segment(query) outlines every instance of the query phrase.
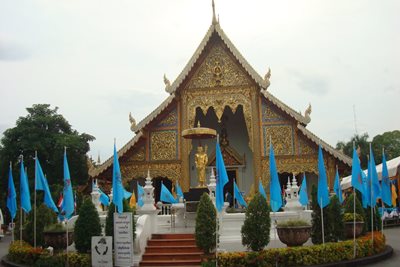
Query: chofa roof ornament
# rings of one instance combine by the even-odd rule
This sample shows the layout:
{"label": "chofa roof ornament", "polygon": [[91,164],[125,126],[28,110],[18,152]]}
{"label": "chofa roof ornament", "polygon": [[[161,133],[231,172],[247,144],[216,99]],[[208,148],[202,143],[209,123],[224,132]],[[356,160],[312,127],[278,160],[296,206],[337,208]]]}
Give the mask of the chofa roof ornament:
{"label": "chofa roof ornament", "polygon": [[271,70],[272,69],[268,68],[268,72],[265,74],[264,79],[264,88],[262,89],[266,90],[267,90],[267,89],[270,85]]}
{"label": "chofa roof ornament", "polygon": [[135,132],[136,125],[136,121],[135,120],[131,114],[131,111],[129,114],[129,121],[131,125],[130,128],[132,132]]}
{"label": "chofa roof ornament", "polygon": [[310,115],[312,111],[312,108],[310,102],[309,105],[307,109],[305,111],[305,116],[304,116],[306,120],[306,124],[307,124],[311,122],[311,119]]}
{"label": "chofa roof ornament", "polygon": [[171,90],[171,83],[167,77],[166,78],[166,74],[165,73],[163,77],[165,86],[165,91],[170,94],[171,94],[173,90]]}

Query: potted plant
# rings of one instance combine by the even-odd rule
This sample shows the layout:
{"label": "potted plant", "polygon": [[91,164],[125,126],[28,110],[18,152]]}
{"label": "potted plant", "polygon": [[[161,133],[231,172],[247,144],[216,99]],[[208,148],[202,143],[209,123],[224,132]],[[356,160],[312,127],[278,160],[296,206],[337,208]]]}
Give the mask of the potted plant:
{"label": "potted plant", "polygon": [[[61,250],[66,249],[67,245],[67,230],[65,225],[61,223],[55,223],[57,224],[52,224],[44,228],[43,234],[44,236],[44,242],[47,246],[51,246],[52,247],[56,250]],[[70,226],[68,229],[68,246],[70,246],[73,242],[73,230]]]}
{"label": "potted plant", "polygon": [[[364,222],[363,218],[360,214],[356,213],[345,213],[343,219],[345,226],[345,236],[348,238],[353,238],[354,234],[354,225],[355,227],[355,236],[357,237],[361,235],[363,228]],[[354,217],[355,219],[355,225],[354,222]]]}
{"label": "potted plant", "polygon": [[288,221],[278,222],[277,227],[278,236],[281,242],[285,244],[289,247],[297,246],[301,246],[309,239],[311,232],[311,225],[307,221],[301,220],[286,220]]}

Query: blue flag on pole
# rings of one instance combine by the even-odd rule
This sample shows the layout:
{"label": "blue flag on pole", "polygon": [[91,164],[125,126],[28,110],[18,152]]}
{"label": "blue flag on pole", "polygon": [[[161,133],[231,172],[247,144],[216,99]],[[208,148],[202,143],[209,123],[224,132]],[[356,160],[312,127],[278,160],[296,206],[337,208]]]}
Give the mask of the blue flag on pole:
{"label": "blue flag on pole", "polygon": [[25,171],[23,160],[21,160],[20,167],[20,195],[21,207],[24,211],[25,213],[29,213],[31,210],[30,193],[28,180],[27,175]]}
{"label": "blue flag on pole", "polygon": [[364,189],[363,181],[361,172],[362,172],[359,159],[355,148],[353,148],[352,168],[352,172],[351,185],[356,189],[362,194],[365,194]]}
{"label": "blue flag on pole", "polygon": [[177,201],[178,203],[180,198],[184,198],[184,197],[181,187],[179,185],[178,181],[176,181],[175,188],[176,193],[177,197]]}
{"label": "blue flag on pole", "polygon": [[102,205],[103,204],[105,206],[109,206],[110,201],[108,196],[99,188],[98,187],[99,194],[100,192],[100,197],[99,199]]}
{"label": "blue flag on pole", "polygon": [[[370,202],[370,188],[368,185],[370,184],[367,176],[364,171],[360,170],[363,186],[362,201],[363,208],[367,208],[369,206]],[[368,171],[369,169],[369,161],[368,163]]]}
{"label": "blue flag on pole", "polygon": [[118,160],[118,156],[115,143],[114,144],[113,167],[112,185],[113,193],[113,197],[112,201],[117,208],[117,212],[121,214],[123,211],[123,207],[124,189],[122,185],[122,180],[119,162]]}
{"label": "blue flag on pole", "polygon": [[321,208],[323,208],[329,204],[330,202],[328,187],[327,181],[327,177],[324,162],[321,145],[319,145],[318,166],[319,175],[318,184],[318,189],[317,193],[318,203]]}
{"label": "blue flag on pole", "polygon": [[219,140],[217,140],[216,145],[216,170],[217,174],[216,195],[216,202],[217,212],[221,212],[224,205],[224,187],[226,183],[228,183],[229,179],[227,173],[223,159],[219,143]]}
{"label": "blue flag on pole", "polygon": [[64,171],[64,175],[63,202],[63,210],[65,213],[65,217],[68,218],[74,213],[74,198],[73,194],[72,185],[70,174],[67,157],[66,150],[64,152],[64,160],[63,165]]}
{"label": "blue flag on pole", "polygon": [[278,176],[273,147],[272,142],[270,142],[269,161],[270,159],[270,175],[271,179],[270,186],[270,202],[271,208],[273,212],[277,212],[282,206],[282,201],[281,188]]}
{"label": "blue flag on pole", "polygon": [[132,195],[133,194],[125,189],[123,189],[124,197],[122,198],[127,199],[129,199]]}
{"label": "blue flag on pole", "polygon": [[334,191],[338,198],[341,205],[343,203],[343,199],[341,187],[340,182],[339,173],[338,175],[338,170],[336,170],[336,174],[334,184]]}
{"label": "blue flag on pole", "polygon": [[246,207],[247,207],[247,204],[244,199],[235,181],[234,182],[234,197],[238,202],[241,206]]}
{"label": "blue flag on pole", "polygon": [[141,208],[144,204],[143,197],[145,194],[144,188],[139,184],[137,182],[137,188],[138,194],[137,203]]}
{"label": "blue flag on pole", "polygon": [[259,183],[259,192],[266,200],[267,198],[266,193],[264,189],[263,185],[260,178]]}
{"label": "blue flag on pole", "polygon": [[161,187],[160,198],[161,201],[169,203],[176,203],[176,200],[172,194],[165,186],[163,183],[161,183]]}
{"label": "blue flag on pole", "polygon": [[306,178],[305,174],[303,174],[303,178],[302,183],[300,189],[299,197],[299,201],[301,204],[301,205],[305,206],[307,205],[309,200],[308,201],[307,187]]}
{"label": "blue flag on pole", "polygon": [[12,172],[12,166],[10,161],[9,176],[8,184],[7,201],[7,207],[10,213],[12,219],[14,219],[16,215],[17,209],[16,197],[16,193],[13,179]]}
{"label": "blue flag on pole", "polygon": [[377,198],[381,197],[381,190],[379,182],[373,153],[371,146],[370,144],[370,161],[371,177],[372,197],[371,201],[371,205],[373,208],[376,204],[376,202]]}
{"label": "blue flag on pole", "polygon": [[35,181],[36,187],[35,185],[35,190],[39,190],[44,191],[44,202],[47,207],[51,209],[55,212],[58,213],[58,209],[53,200],[51,194],[46,177],[45,176],[41,167],[38,157],[36,157],[35,162]]}
{"label": "blue flag on pole", "polygon": [[386,159],[384,152],[382,152],[382,184],[381,182],[382,188],[382,199],[384,203],[388,205],[392,205],[392,198],[391,193],[390,180],[387,166]]}

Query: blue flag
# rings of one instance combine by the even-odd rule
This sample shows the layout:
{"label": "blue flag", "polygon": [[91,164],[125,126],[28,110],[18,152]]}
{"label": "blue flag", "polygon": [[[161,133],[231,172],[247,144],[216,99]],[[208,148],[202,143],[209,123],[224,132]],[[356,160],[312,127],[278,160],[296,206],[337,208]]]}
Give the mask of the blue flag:
{"label": "blue flag", "polygon": [[10,162],[9,175],[8,185],[7,202],[7,207],[10,213],[12,219],[14,219],[16,215],[17,210],[16,193],[13,179],[12,172],[12,167]]}
{"label": "blue flag", "polygon": [[65,213],[65,217],[68,218],[74,213],[74,199],[71,180],[70,174],[67,157],[66,151],[64,151],[64,160],[63,165],[64,171],[64,175],[63,202],[63,210]]}
{"label": "blue flag", "polygon": [[343,199],[341,187],[340,182],[338,171],[339,170],[336,170],[336,174],[334,184],[334,191],[338,198],[341,205],[343,203]]}
{"label": "blue flag", "polygon": [[247,204],[244,199],[235,181],[234,182],[234,197],[238,202],[241,206],[247,207]]}
{"label": "blue flag", "polygon": [[144,204],[143,197],[145,194],[144,188],[139,184],[137,182],[137,188],[138,194],[137,203],[141,208]]}
{"label": "blue flag", "polygon": [[[367,176],[364,171],[360,170],[363,186],[362,202],[363,208],[367,208],[369,206],[370,202],[370,188],[368,185],[370,184]],[[368,163],[368,171],[369,169],[369,161]]]}
{"label": "blue flag", "polygon": [[308,201],[307,187],[306,178],[305,174],[303,174],[303,178],[302,183],[300,189],[299,197],[299,201],[301,204],[301,205],[305,206],[307,205],[309,200]]}
{"label": "blue flag", "polygon": [[319,145],[318,166],[319,175],[318,184],[318,189],[317,193],[318,203],[321,208],[323,208],[329,204],[330,202],[328,187],[327,181],[327,177],[324,162],[321,146]]}
{"label": "blue flag", "polygon": [[122,197],[125,199],[129,199],[132,195],[133,194],[125,189],[123,189],[124,196]]}
{"label": "blue flag", "polygon": [[370,144],[370,159],[371,179],[371,191],[372,195],[371,204],[372,207],[375,207],[377,198],[381,197],[381,190],[378,178],[378,174],[377,174],[375,162],[373,152]]}
{"label": "blue flag", "polygon": [[259,192],[266,200],[267,198],[266,193],[263,186],[261,179],[259,181]]}
{"label": "blue flag", "polygon": [[272,142],[270,142],[269,160],[270,162],[270,175],[271,179],[270,186],[270,202],[271,208],[273,212],[277,212],[282,206],[282,201],[281,188],[278,176],[273,147]]}
{"label": "blue flag", "polygon": [[123,207],[124,189],[122,185],[122,180],[119,162],[118,160],[118,156],[116,148],[116,146],[114,143],[113,169],[112,181],[113,197],[112,201],[117,208],[117,212],[121,214],[123,211]]}
{"label": "blue flag", "polygon": [[35,185],[35,190],[39,190],[44,191],[44,202],[47,207],[51,209],[55,212],[56,212],[57,214],[58,210],[52,198],[51,194],[46,177],[45,177],[39,161],[38,157],[36,157],[35,162],[35,181],[36,187]]}
{"label": "blue flag", "polygon": [[219,143],[219,140],[217,140],[216,145],[216,170],[217,174],[216,195],[216,202],[217,212],[221,212],[224,205],[224,187],[226,183],[228,183],[229,179],[227,173],[223,159]]}
{"label": "blue flag", "polygon": [[381,182],[382,188],[382,199],[385,204],[390,206],[391,204],[392,206],[392,198],[391,191],[390,180],[387,166],[386,159],[384,152],[383,151],[382,160],[382,184]]}
{"label": "blue flag", "polygon": [[178,203],[180,198],[184,198],[184,197],[181,187],[179,185],[178,181],[176,181],[175,188],[176,193],[177,197],[177,201]]}
{"label": "blue flag", "polygon": [[176,203],[176,200],[172,194],[165,186],[163,183],[161,183],[161,187],[160,198],[161,201],[169,203]]}
{"label": "blue flag", "polygon": [[109,206],[110,201],[108,196],[99,188],[98,187],[99,194],[100,192],[100,197],[99,199],[102,205],[103,204],[105,206]]}
{"label": "blue flag", "polygon": [[353,148],[352,168],[352,172],[351,185],[356,189],[362,194],[365,194],[364,189],[363,181],[361,172],[362,172],[359,159],[355,148]]}
{"label": "blue flag", "polygon": [[26,172],[25,172],[23,160],[21,160],[20,167],[20,194],[21,208],[25,211],[23,212],[29,213],[31,210],[30,193],[28,180]]}

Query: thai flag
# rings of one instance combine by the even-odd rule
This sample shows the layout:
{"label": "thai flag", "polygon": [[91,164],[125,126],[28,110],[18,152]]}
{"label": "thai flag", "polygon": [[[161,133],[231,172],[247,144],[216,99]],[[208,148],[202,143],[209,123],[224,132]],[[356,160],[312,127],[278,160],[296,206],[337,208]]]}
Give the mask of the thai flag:
{"label": "thai flag", "polygon": [[64,201],[63,194],[60,194],[59,201],[58,199],[57,207],[62,209],[63,203]]}

